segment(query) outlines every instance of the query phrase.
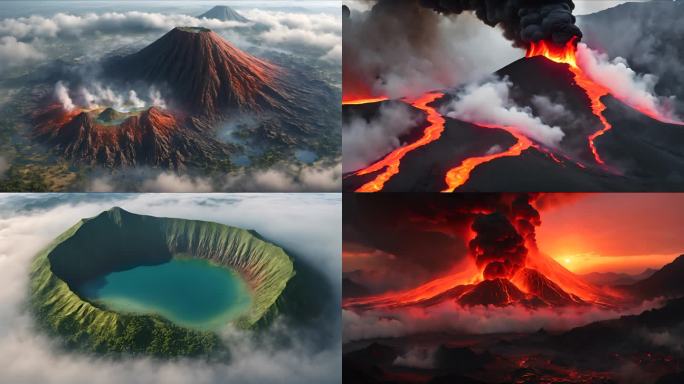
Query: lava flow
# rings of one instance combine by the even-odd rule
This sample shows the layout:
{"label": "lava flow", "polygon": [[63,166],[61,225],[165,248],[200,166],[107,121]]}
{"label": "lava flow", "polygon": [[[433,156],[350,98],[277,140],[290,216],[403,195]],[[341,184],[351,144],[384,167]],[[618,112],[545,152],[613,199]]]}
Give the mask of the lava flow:
{"label": "lava flow", "polygon": [[350,98],[346,96],[344,96],[342,101],[342,105],[360,105],[367,104],[376,103],[389,100],[389,98],[384,96],[382,96],[371,98]]}
{"label": "lava flow", "polygon": [[552,44],[545,41],[532,42],[527,52],[526,57],[543,56],[552,61],[564,64],[568,64],[571,71],[575,77],[576,84],[584,90],[591,102],[591,108],[594,115],[601,121],[603,128],[588,137],[590,148],[597,163],[604,165],[605,163],[599,154],[594,141],[613,127],[607,120],[603,114],[607,107],[600,99],[610,93],[608,89],[592,81],[577,64],[576,53],[576,38],[572,38],[564,47],[557,47]]}
{"label": "lava flow", "polygon": [[518,305],[528,308],[579,306],[593,305],[603,307],[619,305],[621,298],[609,291],[589,284],[547,256],[539,252],[536,242],[535,228],[542,223],[539,214],[533,204],[533,196],[522,195],[510,201],[501,202],[510,206],[487,213],[465,209],[461,214],[471,215],[466,224],[470,230],[465,242],[468,246],[470,257],[453,266],[450,273],[433,279],[416,287],[397,292],[389,292],[377,295],[345,299],[343,303],[344,308],[361,310],[424,307],[446,303],[453,303],[465,307],[482,305],[503,306]]}
{"label": "lava flow", "polygon": [[445,94],[436,92],[434,93],[428,93],[411,103],[412,106],[421,110],[427,113],[427,120],[430,124],[425,130],[422,137],[418,140],[412,143],[396,149],[381,160],[370,166],[357,172],[356,175],[361,176],[373,173],[385,169],[382,173],[378,175],[371,181],[358,188],[355,192],[378,192],[382,190],[386,182],[399,172],[400,163],[403,157],[408,153],[418,148],[426,145],[438,139],[444,130],[445,120],[437,110],[427,105],[442,97]]}
{"label": "lava flow", "polygon": [[467,182],[473,169],[482,164],[499,158],[517,156],[527,149],[533,146],[533,142],[525,136],[516,132],[513,128],[492,125],[478,124],[478,126],[486,128],[497,128],[504,129],[516,138],[517,142],[506,151],[484,156],[467,158],[457,167],[447,172],[445,181],[448,187],[441,192],[452,192]]}

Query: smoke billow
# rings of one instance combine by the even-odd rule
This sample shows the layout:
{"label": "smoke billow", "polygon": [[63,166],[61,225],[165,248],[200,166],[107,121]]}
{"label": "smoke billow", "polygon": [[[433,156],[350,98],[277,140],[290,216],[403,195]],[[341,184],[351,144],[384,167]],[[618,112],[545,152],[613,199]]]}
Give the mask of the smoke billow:
{"label": "smoke billow", "polygon": [[[160,91],[153,87],[149,88],[147,101],[142,99],[135,90],[131,90],[119,92],[98,82],[94,82],[90,87],[82,86],[77,88],[75,93],[63,82],[59,81],[55,86],[54,94],[63,107],[67,111],[71,111],[78,105],[88,109],[111,107],[121,112],[126,112],[151,106],[166,108],[166,102],[162,97]],[[75,94],[73,99],[71,94]]]}
{"label": "smoke billow", "polygon": [[572,13],[575,7],[572,0],[429,0],[419,0],[422,5],[444,14],[459,14],[467,11],[471,11],[486,24],[493,27],[498,26],[503,30],[505,37],[513,42],[516,47],[527,48],[531,42],[543,41],[550,41],[560,46],[564,45],[573,38],[582,39],[582,32],[576,24],[576,19]]}
{"label": "smoke billow", "polygon": [[350,97],[387,96],[392,98],[417,96],[429,90],[449,88],[463,83],[477,80],[520,57],[520,51],[512,46],[497,30],[487,27],[469,12],[456,17],[443,17],[413,1],[379,1],[368,11],[351,10],[345,7],[343,16],[343,88],[345,95]]}
{"label": "smoke billow", "polygon": [[559,126],[548,126],[538,117],[533,115],[532,109],[528,107],[520,107],[516,105],[510,96],[512,84],[508,79],[501,80],[496,79],[480,83],[470,84],[457,92],[456,97],[452,102],[441,109],[442,114],[452,118],[477,124],[482,124],[509,127],[513,127],[526,136],[549,147],[557,147],[565,135]]}
{"label": "smoke billow", "polygon": [[63,82],[59,81],[55,86],[55,95],[66,111],[72,111],[75,107],[74,103],[69,95],[69,91]]}
{"label": "smoke billow", "polygon": [[[488,261],[501,261],[509,272],[523,265],[528,251],[536,251],[535,230],[541,223],[541,219],[534,205],[540,194],[483,194],[435,195],[428,199],[417,198],[412,194],[371,195],[360,194],[352,196],[345,196],[343,205],[345,221],[343,226],[345,269],[356,273],[347,276],[355,282],[365,285],[364,275],[384,277],[373,286],[374,291],[382,291],[382,283],[388,289],[398,290],[412,288],[438,277],[458,266],[469,264],[481,254],[483,258],[480,270],[486,267]],[[511,259],[508,263],[494,254],[502,248]],[[472,243],[468,243],[474,231],[479,237]],[[503,235],[510,237],[504,242],[497,241]],[[490,268],[494,276],[498,263]],[[356,265],[353,260],[360,257],[360,262]],[[477,245],[480,250],[472,250]]]}
{"label": "smoke billow", "polygon": [[509,220],[502,214],[497,212],[491,214],[478,216],[473,223],[472,228],[477,235],[470,243],[470,249],[479,268],[483,270],[484,279],[510,278],[519,270],[525,266],[525,260],[528,252],[524,239],[516,230]]}

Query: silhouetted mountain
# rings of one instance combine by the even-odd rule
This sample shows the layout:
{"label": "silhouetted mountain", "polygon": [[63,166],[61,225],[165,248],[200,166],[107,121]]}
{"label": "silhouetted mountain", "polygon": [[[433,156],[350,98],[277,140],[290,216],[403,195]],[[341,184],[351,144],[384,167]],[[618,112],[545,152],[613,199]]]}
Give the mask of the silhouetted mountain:
{"label": "silhouetted mountain", "polygon": [[649,268],[638,274],[633,275],[625,273],[603,272],[594,272],[582,275],[582,279],[592,284],[602,286],[629,285],[645,279],[652,275],[658,270]]}
{"label": "silhouetted mountain", "polygon": [[621,287],[638,296],[645,299],[662,296],[667,297],[679,297],[684,295],[684,255],[681,255],[671,263],[666,265],[658,271],[654,273],[648,278],[634,284]]}

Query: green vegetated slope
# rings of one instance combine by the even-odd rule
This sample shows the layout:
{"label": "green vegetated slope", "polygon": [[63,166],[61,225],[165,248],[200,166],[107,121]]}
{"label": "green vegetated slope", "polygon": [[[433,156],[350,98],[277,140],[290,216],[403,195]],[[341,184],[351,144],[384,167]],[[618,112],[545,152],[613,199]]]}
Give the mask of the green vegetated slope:
{"label": "green vegetated slope", "polygon": [[162,218],[132,214],[119,208],[114,208],[93,218],[82,220],[61,235],[35,257],[31,271],[31,306],[40,325],[61,336],[69,347],[104,353],[143,353],[159,356],[204,355],[225,349],[216,334],[182,328],[158,316],[122,314],[100,308],[83,299],[72,289],[82,282],[111,272],[124,270],[138,266],[164,263],[174,257],[196,257],[239,271],[252,290],[253,304],[247,313],[235,322],[238,327],[247,328],[252,327],[263,318],[270,318],[275,303],[295,273],[292,261],[281,248],[262,240],[248,231],[220,224],[200,221]]}

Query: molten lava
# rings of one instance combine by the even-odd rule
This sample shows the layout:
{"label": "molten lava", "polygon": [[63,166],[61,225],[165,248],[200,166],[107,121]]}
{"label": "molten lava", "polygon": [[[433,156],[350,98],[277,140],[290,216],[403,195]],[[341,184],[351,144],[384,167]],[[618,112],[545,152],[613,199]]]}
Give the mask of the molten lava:
{"label": "molten lava", "polygon": [[378,192],[382,190],[386,182],[399,172],[400,163],[403,157],[410,152],[418,148],[426,145],[438,139],[444,130],[445,120],[437,110],[427,105],[442,97],[444,93],[428,93],[411,103],[412,106],[426,112],[428,121],[430,125],[425,129],[422,137],[413,143],[406,145],[395,150],[379,161],[366,168],[356,172],[356,175],[361,176],[384,170],[371,181],[358,188],[355,192]]}
{"label": "molten lava", "polygon": [[459,166],[452,169],[447,172],[445,180],[448,187],[441,192],[453,192],[467,182],[470,177],[471,172],[478,166],[484,163],[500,158],[507,157],[518,156],[524,151],[534,145],[532,141],[525,136],[516,132],[515,128],[509,127],[481,124],[476,125],[486,128],[499,128],[507,131],[517,139],[517,143],[510,147],[508,150],[494,154],[477,157],[472,157],[464,160]]}
{"label": "molten lava", "polygon": [[588,137],[590,148],[597,163],[604,165],[605,163],[598,152],[595,143],[596,139],[606,133],[612,127],[603,114],[607,107],[600,99],[610,93],[608,89],[591,80],[577,64],[576,51],[576,37],[567,43],[564,47],[559,47],[546,41],[532,42],[527,52],[526,57],[542,56],[557,63],[568,64],[571,72],[574,74],[576,84],[584,90],[591,102],[591,108],[593,113],[601,122],[603,128]]}
{"label": "molten lava", "polygon": [[376,103],[389,100],[389,98],[384,96],[374,97],[349,97],[351,96],[343,96],[342,105],[360,105],[367,104]]}

